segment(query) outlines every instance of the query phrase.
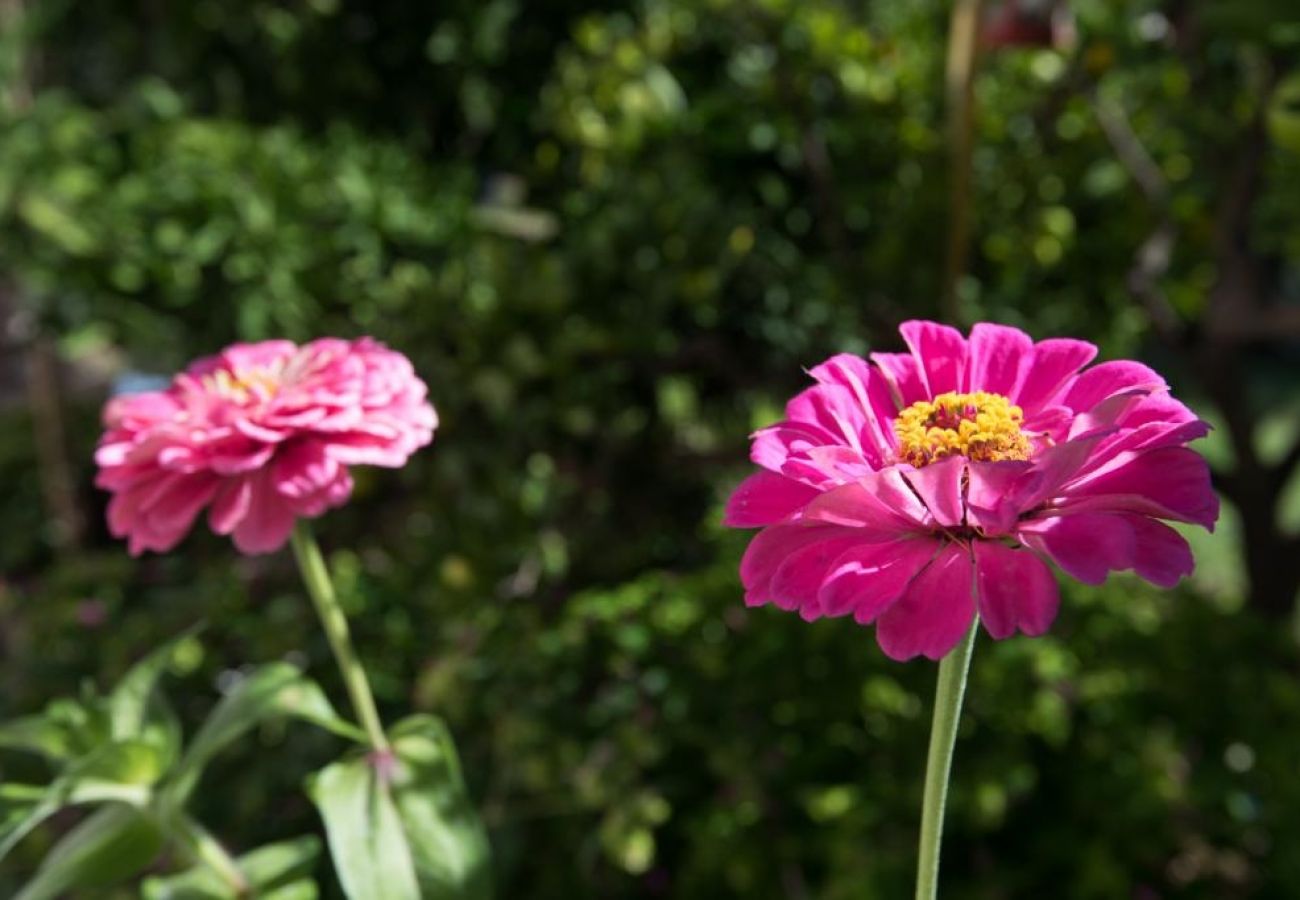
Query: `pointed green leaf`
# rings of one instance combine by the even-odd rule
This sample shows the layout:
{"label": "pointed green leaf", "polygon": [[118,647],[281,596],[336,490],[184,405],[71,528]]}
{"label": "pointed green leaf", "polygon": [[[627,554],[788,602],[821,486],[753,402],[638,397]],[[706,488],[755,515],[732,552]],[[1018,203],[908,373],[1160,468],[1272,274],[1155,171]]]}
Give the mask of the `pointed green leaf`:
{"label": "pointed green leaf", "polygon": [[0,747],[38,753],[53,762],[64,762],[91,751],[110,738],[106,715],[97,708],[95,697],[85,704],[66,697],[51,702],[41,714],[23,717],[0,724]]}
{"label": "pointed green leaf", "polygon": [[21,750],[39,754],[53,761],[66,760],[73,753],[72,742],[65,728],[58,723],[43,715],[34,715],[11,720],[0,724],[0,748]]}
{"label": "pointed green leaf", "polygon": [[4,858],[22,838],[43,821],[60,809],[69,806],[112,801],[139,806],[146,804],[151,796],[150,787],[161,774],[161,759],[157,748],[143,741],[126,741],[108,745],[71,765],[66,772],[45,789],[41,798],[22,815],[7,817],[0,823],[0,859]]}
{"label": "pointed green leaf", "polygon": [[208,762],[218,753],[253,727],[269,719],[288,716],[305,720],[338,734],[356,740],[364,738],[360,731],[339,716],[317,684],[304,676],[296,667],[286,663],[274,663],[259,668],[245,678],[218,704],[194,738],[178,766],[165,793],[166,802],[174,808],[183,806]]}
{"label": "pointed green leaf", "polygon": [[107,887],[135,875],[151,863],[161,848],[164,837],[154,821],[133,807],[121,804],[112,804],[94,813],[65,836],[47,855],[34,877],[14,900],[54,900],[73,888]]}
{"label": "pointed green leaf", "polygon": [[[320,852],[320,840],[313,835],[293,840],[271,844],[239,857],[237,863],[259,898],[273,898],[310,900],[317,896],[317,889],[310,876]],[[233,892],[209,866],[200,865],[175,875],[150,878],[143,884],[143,897],[147,900],[236,900]]]}
{"label": "pointed green leaf", "polygon": [[412,857],[389,786],[369,757],[357,757],[330,765],[317,774],[309,786],[309,792],[324,820],[332,859],[342,887],[350,900],[420,900],[421,894]]}
{"label": "pointed green leaf", "polygon": [[175,657],[177,649],[192,638],[198,628],[192,628],[159,646],[130,668],[107,698],[107,712],[112,739],[119,740],[139,738],[156,744],[162,751],[168,765],[178,756],[181,742],[180,726],[171,708],[156,691],[157,682]]}
{"label": "pointed green leaf", "polygon": [[84,698],[80,701],[69,698],[59,698],[49,703],[42,715],[64,732],[69,748],[68,758],[76,758],[92,752],[111,739],[111,725],[104,702],[91,691],[83,691]]}
{"label": "pointed green leaf", "polygon": [[190,638],[197,629],[191,629],[161,645],[131,667],[114,688],[108,699],[112,736],[119,740],[138,737],[145,726],[149,709],[149,701],[159,679],[171,662],[178,647]]}
{"label": "pointed green leaf", "polygon": [[452,737],[440,719],[425,715],[407,718],[393,727],[391,735],[397,763],[393,780],[393,793],[417,869],[423,897],[427,900],[467,900],[490,897],[490,852],[486,834],[466,788]]}

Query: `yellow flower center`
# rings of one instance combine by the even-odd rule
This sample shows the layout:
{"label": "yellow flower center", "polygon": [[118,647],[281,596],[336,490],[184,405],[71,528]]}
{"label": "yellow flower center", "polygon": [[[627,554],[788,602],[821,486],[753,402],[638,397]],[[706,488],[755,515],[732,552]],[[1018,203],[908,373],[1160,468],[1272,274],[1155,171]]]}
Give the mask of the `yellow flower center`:
{"label": "yellow flower center", "polygon": [[919,401],[901,411],[893,426],[899,441],[898,460],[919,467],[956,454],[977,461],[1024,460],[1029,458],[1031,451],[1029,439],[1022,431],[1023,411],[1002,395],[984,392],[961,393],[947,392],[927,401]]}
{"label": "yellow flower center", "polygon": [[240,402],[246,402],[255,394],[265,399],[275,395],[280,385],[281,381],[279,372],[271,368],[256,368],[237,373],[232,373],[226,370],[219,370],[202,378],[203,383],[208,390]]}

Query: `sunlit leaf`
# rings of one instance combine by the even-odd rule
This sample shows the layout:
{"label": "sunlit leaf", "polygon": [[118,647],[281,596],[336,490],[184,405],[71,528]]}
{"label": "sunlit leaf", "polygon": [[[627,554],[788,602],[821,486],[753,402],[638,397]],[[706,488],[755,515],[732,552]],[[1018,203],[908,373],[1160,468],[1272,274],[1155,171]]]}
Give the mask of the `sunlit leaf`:
{"label": "sunlit leaf", "polygon": [[484,898],[490,896],[489,848],[486,833],[466,789],[453,740],[442,721],[429,715],[407,717],[392,729],[393,749],[397,759],[392,786],[397,808],[408,839],[424,898]]}
{"label": "sunlit leaf", "polygon": [[[422,897],[411,849],[407,841],[386,771],[382,774],[371,757],[354,757],[333,764],[319,772],[310,783],[309,791],[324,820],[331,854],[340,883],[350,900],[418,900]],[[378,763],[385,769],[393,764],[390,760]]]}

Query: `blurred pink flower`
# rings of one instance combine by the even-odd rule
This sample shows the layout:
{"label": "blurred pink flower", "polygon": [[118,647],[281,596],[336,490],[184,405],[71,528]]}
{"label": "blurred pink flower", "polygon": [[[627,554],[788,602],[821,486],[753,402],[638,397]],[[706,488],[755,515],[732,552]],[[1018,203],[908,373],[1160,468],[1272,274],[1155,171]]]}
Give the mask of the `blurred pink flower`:
{"label": "blurred pink flower", "polygon": [[407,358],[366,337],[353,341],[325,338],[299,346],[285,340],[233,345],[216,356],[196,361],[164,390],[119,396],[109,402],[104,413],[106,430],[97,449],[97,485],[113,493],[107,520],[114,536],[128,538],[130,553],[169,550],[181,540],[205,507],[212,530],[232,537],[239,550],[249,554],[270,552],[284,545],[297,517],[316,517],[348,500],[353,484],[347,467],[362,464],[400,468],[414,451],[430,442],[438,420],[425,388]]}
{"label": "blurred pink flower", "polygon": [[807,620],[852,614],[860,624],[876,623],[878,643],[890,658],[942,657],[963,637],[977,612],[993,638],[1046,632],[1058,610],[1058,588],[1046,559],[1083,582],[1100,585],[1110,571],[1130,569],[1155,585],[1170,587],[1194,568],[1187,542],[1161,519],[1213,527],[1219,509],[1204,459],[1183,445],[1206,434],[1209,427],[1171,396],[1162,377],[1138,362],[1114,361],[1084,368],[1098,352],[1092,344],[1070,339],[1032,340],[1016,328],[978,323],[968,339],[952,327],[916,320],[900,327],[911,353],[875,353],[869,361],[844,353],[810,371],[817,383],[789,401],[784,420],[754,434],[751,457],[763,470],[743,481],[728,500],[725,523],[735,527],[761,527],[740,563],[747,603],[796,610]]}

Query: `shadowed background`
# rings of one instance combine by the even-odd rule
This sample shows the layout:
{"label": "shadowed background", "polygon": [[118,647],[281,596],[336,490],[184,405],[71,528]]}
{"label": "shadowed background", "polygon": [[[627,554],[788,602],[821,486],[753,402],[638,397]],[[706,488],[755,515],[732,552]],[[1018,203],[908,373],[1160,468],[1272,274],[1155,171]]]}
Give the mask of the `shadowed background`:
{"label": "shadowed background", "polygon": [[[354,502],[318,523],[383,707],[435,711],[449,719],[492,834],[500,897],[897,898],[909,894],[934,665],[890,663],[857,625],[744,608],[735,568],[747,537],[720,529],[721,500],[746,471],[747,433],[775,419],[810,367],[836,350],[897,349],[896,322],[914,316],[1006,322],[1041,336],[1075,335],[1154,365],[1217,430],[1202,444],[1226,503],[1218,532],[1193,538],[1199,572],[1169,593],[1122,576],[1097,589],[1067,583],[1058,625],[1045,639],[978,643],[944,846],[947,898],[1272,898],[1300,894],[1299,670],[1293,615],[1300,564],[1300,18],[1287,0],[988,0],[975,96],[969,273],[942,302],[951,179],[943,113],[947,4],[817,0],[368,2],[0,0],[0,717],[29,713],[88,680],[106,684],[146,650],[202,618],[210,624],[164,686],[187,723],[200,719],[238,666],[292,656],[341,696],[287,554],[239,559],[227,542],[198,532],[173,553],[133,560],[106,534],[91,462],[101,402],[238,339],[373,334],[413,358],[444,420],[435,443],[402,472],[360,470]],[[318,829],[300,774],[338,754],[338,741],[299,725],[265,729],[218,761],[197,813],[236,850]],[[0,894],[8,894],[73,819],[57,818],[0,868]],[[40,777],[32,759],[2,754],[0,780]]]}

